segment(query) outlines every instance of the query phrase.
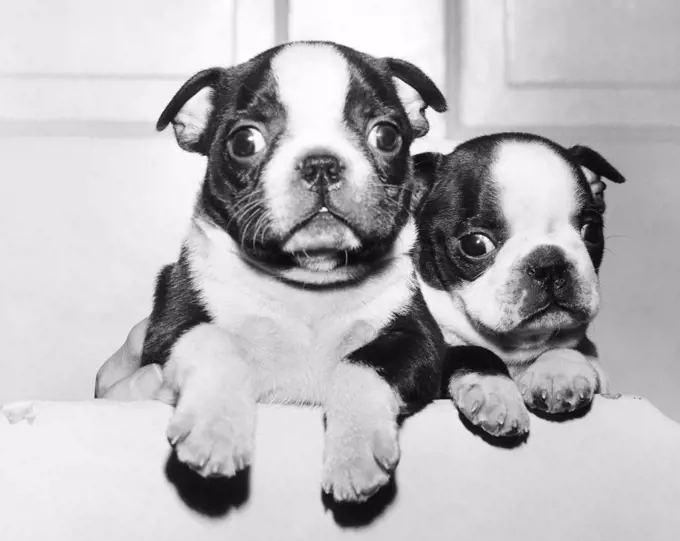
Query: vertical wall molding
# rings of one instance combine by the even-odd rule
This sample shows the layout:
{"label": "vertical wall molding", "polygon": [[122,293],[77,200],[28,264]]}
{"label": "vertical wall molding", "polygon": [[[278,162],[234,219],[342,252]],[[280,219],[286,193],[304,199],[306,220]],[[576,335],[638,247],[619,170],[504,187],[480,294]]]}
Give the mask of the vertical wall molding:
{"label": "vertical wall molding", "polygon": [[[568,0],[447,0],[445,14],[446,41],[447,95],[450,105],[447,121],[447,138],[459,140],[497,131],[531,131],[563,141],[605,140],[654,141],[680,141],[680,90],[674,83],[680,74],[665,74],[661,66],[649,63],[649,57],[637,50],[629,65],[631,45],[614,37],[631,32],[637,40],[644,43],[639,25],[644,24],[649,51],[655,51],[663,40],[679,41],[672,23],[680,18],[680,6],[669,0],[626,0],[601,0],[589,17],[595,20],[584,21],[579,2]],[[605,24],[613,12],[617,17],[613,30]],[[627,69],[631,76],[622,77]],[[657,29],[658,37],[649,29]]]}

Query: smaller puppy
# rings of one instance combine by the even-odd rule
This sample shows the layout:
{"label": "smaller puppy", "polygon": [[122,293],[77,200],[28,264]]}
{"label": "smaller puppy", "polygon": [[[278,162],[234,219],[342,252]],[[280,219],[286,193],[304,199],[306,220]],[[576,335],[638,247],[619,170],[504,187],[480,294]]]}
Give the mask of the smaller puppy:
{"label": "smaller puppy", "polygon": [[594,393],[608,394],[608,384],[593,344],[587,337],[588,326],[598,312],[600,301],[598,274],[604,251],[603,220],[605,186],[600,177],[619,183],[624,182],[622,175],[593,149],[577,145],[568,149],[542,137],[521,133],[502,133],[480,137],[461,144],[449,155],[426,153],[415,156],[419,180],[430,189],[418,204],[419,246],[415,256],[424,298],[451,347],[450,360],[458,365],[449,383],[449,391],[461,414],[494,436],[510,436],[529,431],[528,407],[554,414],[571,412],[590,403]]}

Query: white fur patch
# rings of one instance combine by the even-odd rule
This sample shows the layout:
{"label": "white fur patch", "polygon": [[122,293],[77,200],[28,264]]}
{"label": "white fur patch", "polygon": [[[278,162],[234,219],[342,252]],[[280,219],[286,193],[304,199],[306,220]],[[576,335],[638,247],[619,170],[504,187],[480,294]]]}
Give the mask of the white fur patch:
{"label": "white fur patch", "polygon": [[290,189],[291,183],[296,182],[296,166],[305,155],[313,151],[329,152],[337,156],[345,166],[344,175],[345,181],[358,190],[364,190],[375,174],[354,135],[344,124],[344,108],[350,82],[349,66],[346,60],[333,46],[320,44],[301,44],[297,43],[286,47],[273,58],[271,66],[272,73],[276,79],[279,99],[286,111],[286,129],[278,144],[276,151],[262,173],[262,178],[267,204],[272,217],[272,228],[278,233],[285,233],[300,218],[289,213],[295,196]]}
{"label": "white fur patch", "polygon": [[569,221],[576,209],[576,179],[567,163],[553,151],[542,144],[521,142],[506,142],[499,149],[491,173],[493,179],[500,191],[501,207],[513,235],[529,232],[534,235],[540,232],[549,233],[551,229],[560,227]]}
{"label": "white fur patch", "polygon": [[235,345],[253,373],[253,384],[258,400],[266,402],[286,402],[322,404],[330,373],[343,357],[372,340],[396,313],[402,312],[413,294],[413,264],[405,248],[412,246],[414,226],[410,223],[397,244],[394,261],[383,274],[367,280],[359,286],[336,291],[311,291],[292,287],[269,276],[252,271],[242,259],[237,244],[220,229],[196,218],[185,243],[190,253],[189,262],[195,285],[215,324],[235,337]]}
{"label": "white fur patch", "polygon": [[349,68],[346,60],[333,46],[314,44],[296,44],[285,48],[272,60],[271,69],[277,81],[279,98],[287,113],[287,130],[292,138],[305,137],[309,138],[336,135],[342,121],[345,103],[350,81]]}

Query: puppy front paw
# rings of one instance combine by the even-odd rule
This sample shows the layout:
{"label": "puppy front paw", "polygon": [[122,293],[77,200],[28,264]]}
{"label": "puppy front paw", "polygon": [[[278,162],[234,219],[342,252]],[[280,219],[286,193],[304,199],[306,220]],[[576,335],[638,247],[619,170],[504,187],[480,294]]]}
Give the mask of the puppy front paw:
{"label": "puppy front paw", "polygon": [[519,436],[529,431],[530,417],[522,396],[514,381],[508,377],[499,375],[485,375],[469,373],[452,381],[449,389],[453,400],[460,413],[472,423],[491,435],[497,437],[510,437]]}
{"label": "puppy front paw", "polygon": [[527,368],[525,372],[518,377],[518,384],[525,402],[529,408],[544,411],[552,414],[572,412],[584,407],[591,403],[598,386],[597,373],[587,358],[577,351],[568,349],[555,349],[547,352],[542,355]]}
{"label": "puppy front paw", "polygon": [[392,472],[398,463],[400,455],[398,440],[398,431],[396,423],[383,421],[380,425],[369,428],[363,428],[348,424],[334,426],[333,421],[329,420],[325,440],[322,486],[323,491],[332,495],[335,500],[341,502],[361,502],[367,500],[389,481]]}
{"label": "puppy front paw", "polygon": [[216,476],[231,477],[251,463],[254,447],[254,436],[256,409],[254,402],[251,407],[211,409],[207,411],[201,408],[178,407],[171,419],[167,432],[168,439],[174,447],[178,459],[204,477]]}

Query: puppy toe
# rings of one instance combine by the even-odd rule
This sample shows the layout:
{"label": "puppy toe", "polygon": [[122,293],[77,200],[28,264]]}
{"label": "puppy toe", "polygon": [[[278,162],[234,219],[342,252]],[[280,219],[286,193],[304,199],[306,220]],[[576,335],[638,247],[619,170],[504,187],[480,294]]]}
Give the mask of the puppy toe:
{"label": "puppy toe", "polygon": [[524,396],[526,404],[528,407],[543,411],[549,411],[550,407],[550,397],[552,393],[552,381],[543,379],[543,380],[535,382],[534,385],[530,386],[527,392]]}
{"label": "puppy toe", "polygon": [[204,475],[211,476],[232,477],[237,473],[250,465],[253,452],[253,442],[249,439],[244,437],[240,437],[235,434],[231,437],[219,437],[214,439],[209,462],[204,469]]}
{"label": "puppy toe", "polygon": [[378,464],[374,458],[366,453],[364,457],[349,461],[341,461],[334,464],[332,458],[324,467],[322,486],[324,492],[331,494],[337,502],[362,502],[368,499],[389,481],[390,475]]}
{"label": "puppy toe", "polygon": [[389,482],[391,471],[396,467],[400,456],[396,426],[389,425],[371,430],[358,430],[354,427],[349,427],[345,430],[327,432],[322,480],[322,489],[333,496],[337,502],[364,502]]}
{"label": "puppy toe", "polygon": [[400,458],[400,451],[398,442],[397,430],[395,426],[394,429],[376,431],[373,438],[373,450],[374,458],[383,469],[387,472],[393,471],[396,467]]}
{"label": "puppy toe", "polygon": [[451,395],[460,412],[471,422],[493,436],[504,437],[516,436],[529,431],[529,414],[524,404],[523,398],[514,382],[506,376],[490,375],[467,374],[451,385]]}
{"label": "puppy toe", "polygon": [[174,446],[183,441],[190,433],[195,423],[194,415],[183,412],[175,412],[169,423],[166,433],[167,438],[170,444]]}
{"label": "puppy toe", "polygon": [[591,403],[594,395],[597,383],[595,379],[583,375],[579,375],[574,378],[572,382],[573,395],[571,403],[573,411],[579,409]]}
{"label": "puppy toe", "polygon": [[175,445],[175,450],[178,460],[197,472],[201,473],[206,465],[210,456],[210,443],[205,441],[197,432],[193,432],[185,437]]}
{"label": "puppy toe", "polygon": [[199,411],[185,410],[178,410],[173,417],[168,428],[168,438],[174,446],[178,460],[205,477],[219,476],[230,477],[250,464],[254,446],[254,407],[252,412],[212,414],[203,414]]}
{"label": "puppy toe", "polygon": [[586,358],[579,353],[572,350],[553,350],[538,358],[519,378],[519,385],[522,390],[524,399],[528,407],[552,414],[569,413],[586,406],[591,403],[597,384],[597,374]]}

